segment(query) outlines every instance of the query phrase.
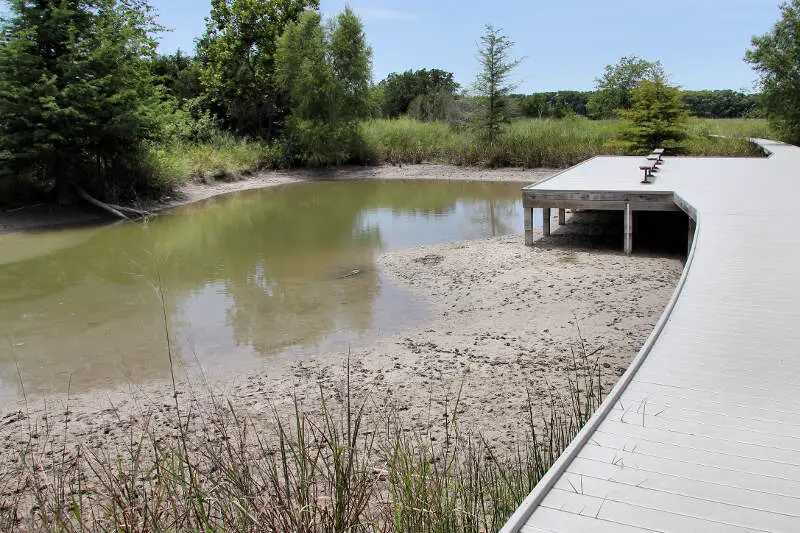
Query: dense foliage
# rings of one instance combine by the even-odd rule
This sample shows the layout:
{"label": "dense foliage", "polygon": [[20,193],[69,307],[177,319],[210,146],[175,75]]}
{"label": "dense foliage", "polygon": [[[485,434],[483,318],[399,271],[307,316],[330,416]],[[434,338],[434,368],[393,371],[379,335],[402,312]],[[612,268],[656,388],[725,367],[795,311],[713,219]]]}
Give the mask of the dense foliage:
{"label": "dense foliage", "polygon": [[141,0],[40,0],[35,3],[15,0],[10,5],[11,18],[3,22],[0,56],[0,183],[6,191],[22,182],[57,188],[62,201],[69,195],[69,181],[108,197],[125,196],[145,186],[140,156],[143,142],[160,134],[160,121],[166,112],[146,59],[154,56],[156,44],[153,37],[157,29],[149,6]]}
{"label": "dense foliage", "polygon": [[459,84],[455,82],[453,74],[439,69],[423,69],[415,71],[410,70],[400,74],[392,73],[377,85],[381,95],[380,110],[382,117],[395,118],[402,115],[409,114],[420,120],[426,121],[443,120],[447,117],[447,113],[454,100]]}
{"label": "dense foliage", "polygon": [[759,74],[764,109],[773,126],[786,141],[800,144],[800,0],[792,0],[781,5],[781,18],[774,26],[771,32],[752,38],[752,49],[747,51],[745,58]]}
{"label": "dense foliage", "polygon": [[276,137],[287,113],[286,103],[277,89],[275,74],[275,59],[278,40],[288,25],[296,21],[306,9],[317,9],[318,0],[286,0],[268,1],[240,0],[212,0],[210,14],[207,20],[207,29],[198,46],[198,53],[202,64],[201,77],[213,113],[220,117],[226,125],[240,134],[268,139]]}
{"label": "dense foliage", "polygon": [[194,56],[186,55],[179,50],[171,55],[160,55],[152,60],[152,69],[156,83],[163,87],[166,93],[175,100],[178,105],[183,106],[187,101],[201,97],[203,93],[203,89],[200,79],[200,65]]}

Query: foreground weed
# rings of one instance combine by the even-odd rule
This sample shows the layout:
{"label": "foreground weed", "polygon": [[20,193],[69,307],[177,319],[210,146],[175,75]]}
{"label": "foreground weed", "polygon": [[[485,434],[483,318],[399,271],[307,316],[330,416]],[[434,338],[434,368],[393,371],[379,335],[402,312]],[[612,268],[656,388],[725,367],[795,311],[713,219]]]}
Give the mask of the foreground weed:
{"label": "foreground weed", "polygon": [[371,532],[481,532],[498,530],[566,447],[602,400],[600,368],[581,340],[573,355],[572,367],[565,392],[554,387],[544,406],[528,393],[527,436],[511,447],[502,446],[462,427],[458,418],[461,392],[444,396],[444,408],[433,414],[429,431],[411,432],[398,412],[371,408],[367,397],[357,398],[351,389],[349,367],[343,389],[321,390],[317,401],[305,406],[296,399],[289,419],[275,407],[267,420],[256,421],[208,390],[207,396],[181,400],[177,384],[173,390],[175,404],[170,417],[155,424],[147,412],[129,429],[127,441],[94,445],[69,434],[67,408],[62,436],[48,422],[60,418],[49,412],[41,424],[32,424],[29,444],[0,454],[0,526],[3,531],[216,531]]}

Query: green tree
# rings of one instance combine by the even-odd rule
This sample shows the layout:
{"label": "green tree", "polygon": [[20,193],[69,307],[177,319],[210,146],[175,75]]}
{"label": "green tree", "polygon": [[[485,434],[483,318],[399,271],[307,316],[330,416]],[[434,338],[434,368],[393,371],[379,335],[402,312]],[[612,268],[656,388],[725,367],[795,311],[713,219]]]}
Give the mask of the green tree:
{"label": "green tree", "polygon": [[439,69],[422,69],[416,71],[410,70],[401,74],[391,73],[379,85],[383,90],[382,114],[386,117],[393,118],[408,113],[423,121],[443,120],[446,116],[449,108],[460,85],[455,82],[453,74]]}
{"label": "green tree", "polygon": [[691,115],[701,118],[746,118],[757,117],[760,112],[760,105],[759,101],[760,95],[750,94],[729,90],[703,90],[701,91],[681,91],[681,98]]}
{"label": "green tree", "polygon": [[511,95],[517,97],[519,110],[521,116],[536,118],[562,118],[571,114],[586,116],[588,99],[594,94],[589,92],[573,91],[535,93],[530,95]]}
{"label": "green tree", "polygon": [[478,51],[478,57],[481,68],[477,76],[474,87],[481,108],[481,112],[478,118],[479,129],[489,142],[494,142],[501,133],[503,124],[509,121],[507,96],[514,90],[515,86],[507,82],[512,71],[521,63],[521,59],[510,59],[509,54],[514,44],[498,29],[491,25],[486,25],[484,33],[480,40]]}
{"label": "green tree", "polygon": [[358,16],[347,6],[336,18],[329,27],[329,52],[334,75],[340,94],[340,117],[346,121],[351,122],[366,118],[370,113],[369,100],[369,94],[372,77],[372,51],[367,42],[362,23]]}
{"label": "green tree", "polygon": [[746,52],[745,59],[760,74],[760,84],[763,96],[762,102],[764,110],[772,125],[784,140],[796,144],[800,144],[800,0],[792,0],[781,5],[781,17],[770,33],[752,38],[752,49]]}
{"label": "green tree", "polygon": [[359,142],[359,121],[370,114],[371,51],[366,42],[361,20],[347,7],[327,29],[322,26],[320,13],[309,11],[302,14],[297,23],[289,24],[279,42],[276,58],[278,84],[287,96],[287,102],[290,110],[284,134],[287,155],[290,159],[314,166],[339,164],[348,160]]}
{"label": "green tree", "polygon": [[198,44],[198,56],[203,66],[201,78],[211,110],[224,121],[226,125],[241,134],[265,138],[276,137],[286,113],[285,104],[277,88],[275,77],[275,54],[278,40],[288,25],[296,21],[306,9],[318,9],[319,0],[211,0],[211,9],[205,34]]}
{"label": "green tree", "polygon": [[427,122],[444,120],[449,118],[455,104],[456,92],[459,88],[459,84],[455,82],[453,74],[439,69],[422,70],[417,72],[419,80],[419,91],[409,105],[408,110],[409,115],[419,120]]}
{"label": "green tree", "polygon": [[197,57],[185,55],[179,50],[175,54],[158,56],[150,63],[157,85],[162,88],[165,96],[165,107],[172,112],[164,115],[165,123],[164,140],[177,140],[191,142],[210,142],[219,136],[219,120],[211,112],[201,82],[201,65]]}
{"label": "green tree", "polygon": [[632,108],[628,110],[622,110],[622,115],[629,123],[623,130],[621,135],[623,139],[631,143],[635,149],[647,151],[658,147],[665,148],[677,148],[677,143],[685,137],[685,124],[688,116],[680,100],[680,93],[678,88],[669,86],[663,76],[656,72],[651,75],[650,79],[640,81],[638,87],[631,92]]}
{"label": "green tree", "polygon": [[403,73],[391,73],[377,85],[382,89],[383,95],[381,106],[381,114],[387,118],[395,118],[407,113],[409,106],[413,100],[420,92],[417,75],[413,70],[409,70]]}
{"label": "green tree", "polygon": [[532,118],[547,118],[551,116],[550,98],[548,97],[553,93],[535,93],[530,95],[520,95],[518,105],[520,114],[525,117]]}
{"label": "green tree", "polygon": [[153,73],[156,78],[156,83],[164,87],[168,95],[174,98],[181,107],[188,100],[199,98],[203,91],[200,79],[200,65],[196,58],[185,54],[179,50],[171,55],[161,55],[155,58],[152,62]]}
{"label": "green tree", "polygon": [[0,178],[6,182],[22,180],[57,190],[61,202],[69,197],[69,182],[73,181],[97,194],[111,198],[138,190],[148,185],[140,164],[142,143],[160,133],[161,97],[146,59],[154,57],[156,45],[154,36],[160,29],[154,22],[150,6],[143,0],[41,0],[34,2],[15,0],[10,3],[11,16],[2,22],[2,43],[0,49]]}
{"label": "green tree", "polygon": [[615,118],[619,116],[618,110],[628,109],[633,105],[632,92],[642,80],[649,78],[656,74],[664,76],[663,68],[660,62],[651,62],[634,56],[620,58],[616,65],[607,65],[602,76],[596,80],[596,91],[587,102],[588,113],[592,118],[601,119]]}

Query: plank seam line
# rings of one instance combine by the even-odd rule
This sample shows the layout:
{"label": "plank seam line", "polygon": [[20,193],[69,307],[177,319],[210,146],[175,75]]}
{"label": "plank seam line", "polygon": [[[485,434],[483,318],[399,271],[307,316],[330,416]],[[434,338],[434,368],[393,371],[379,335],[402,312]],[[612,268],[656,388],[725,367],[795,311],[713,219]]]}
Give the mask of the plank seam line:
{"label": "plank seam line", "polygon": [[[577,493],[568,490],[557,488],[551,489],[557,491],[580,496],[591,499],[605,501],[666,514],[695,520],[727,526],[732,526],[738,528],[742,528],[753,531],[758,531],[769,533],[775,530],[763,529],[757,527],[731,523],[699,516],[661,509],[654,507],[629,502],[611,497],[602,497]],[[562,509],[559,510],[580,516],[594,518],[593,516],[583,515]],[[553,509],[555,508],[546,504],[541,506]],[[622,523],[634,527],[640,527],[633,524],[627,523]]]}
{"label": "plank seam line", "polygon": [[[644,484],[650,478],[646,478],[638,484],[631,482],[618,480],[613,477],[607,478],[597,476],[568,470],[566,473],[576,477],[587,478],[607,483],[616,484],[635,489],[672,495],[677,497],[729,507],[754,511],[771,515],[778,515],[793,518],[800,518],[800,515],[772,509],[765,509],[761,507],[743,505],[711,498],[706,498],[682,492],[649,486]],[[636,473],[643,472],[671,477],[677,479],[689,480],[701,483],[707,483],[720,487],[733,488],[739,490],[743,489],[727,485],[656,472],[646,471],[635,469]],[[744,489],[744,492],[755,492],[763,495],[785,497],[788,499],[797,499],[797,497],[789,496],[761,491],[755,491],[751,489]],[[635,467],[628,467],[626,468],[633,471]],[[664,511],[671,512],[667,509],[660,509]]]}
{"label": "plank seam line", "polygon": [[[641,457],[680,463],[712,469],[725,471],[750,476],[762,477],[774,480],[800,484],[800,479],[779,476],[759,471],[746,470],[696,461],[691,461],[675,457],[669,457],[652,453],[648,453],[637,449],[633,451],[622,448],[601,444],[596,441],[592,441],[593,446],[621,454],[628,454],[634,457],[642,456]],[[721,455],[728,457],[727,455],[716,452],[709,452],[703,455]],[[596,460],[588,457],[581,457],[581,459],[588,460]],[[790,465],[781,465],[784,466],[792,466]]]}
{"label": "plank seam line", "polygon": [[[688,412],[706,415],[713,415],[722,418],[729,418],[737,420],[741,422],[758,422],[766,424],[789,426],[797,426],[800,430],[800,423],[794,422],[785,422],[778,420],[768,420],[752,416],[748,417],[710,410],[702,410],[691,407],[661,404],[656,401],[648,401],[646,405],[654,411],[649,413],[638,410],[634,411],[620,407],[615,407],[614,411],[621,411],[627,415],[635,416],[656,417],[662,420],[670,420],[678,422],[697,423],[696,420],[672,416],[667,412]],[[781,437],[785,436],[794,437],[794,435],[787,435],[763,431],[760,433]],[[729,425],[723,425],[710,423],[707,425],[723,428],[731,427]],[[632,405],[639,406],[640,402],[636,402]]]}
{"label": "plank seam line", "polygon": [[[701,451],[708,453],[715,453],[726,456],[749,460],[754,460],[771,463],[796,467],[800,467],[800,463],[796,463],[758,456],[725,452],[717,450],[700,449],[693,445],[686,445],[632,436],[605,430],[599,431],[596,432],[602,435],[610,435],[615,437],[674,447],[682,449],[689,449]],[[791,452],[791,450],[781,450]]]}
{"label": "plank seam line", "polygon": [[[639,465],[624,465],[618,466],[612,462],[600,459],[588,457],[580,457],[580,461],[587,461],[608,466],[616,467],[622,472],[627,470],[638,473],[643,472],[683,480],[740,490],[746,492],[752,492],[765,495],[784,497],[789,499],[800,500],[800,495],[777,492],[771,492],[742,485],[735,485],[694,477],[661,471],[651,468],[646,468]],[[696,466],[703,466],[710,469],[740,473],[740,472],[713,466],[709,466],[690,463],[683,461],[675,461]],[[568,469],[567,473],[577,476],[584,476],[596,479],[604,479]],[[793,481],[771,476],[765,476],[751,473],[747,473],[748,476],[768,477],[770,480],[781,479],[785,481]],[[611,481],[627,485],[629,484],[609,478],[607,481]],[[708,500],[724,504],[728,503],[717,500]]]}
{"label": "plank seam line", "polygon": [[[617,526],[623,526],[636,529],[640,531],[644,531],[656,533],[668,533],[664,530],[658,530],[649,528],[642,526],[636,526],[629,523],[623,522],[616,520],[612,520],[605,518],[596,517],[591,515],[586,515],[549,505],[542,505],[541,507],[554,511],[563,513],[579,517],[603,522]],[[541,526],[532,526],[536,528]]]}
{"label": "plank seam line", "polygon": [[[677,286],[661,317],[642,348],[626,371],[594,414],[535,487],[498,533],[518,533],[536,509],[542,502],[547,494],[600,425],[607,417],[649,355],[669,320],[688,279],[697,251],[701,236],[702,217],[697,213],[693,243],[682,274]],[[688,205],[683,199],[679,200]]]}
{"label": "plank seam line", "polygon": [[[674,409],[699,413],[718,414],[743,420],[752,420],[769,423],[800,426],[800,423],[794,422],[786,422],[778,418],[762,418],[759,416],[751,416],[733,415],[729,412],[720,414],[719,410],[699,408],[694,405],[688,406],[677,403],[671,403],[675,401],[699,402],[699,400],[684,396],[672,395],[669,399],[662,396],[645,396],[643,399],[647,400],[649,406],[655,406],[656,409]],[[750,409],[756,411],[765,411],[769,414],[779,414],[794,415],[797,411],[775,409],[761,406],[733,403],[726,404],[722,402],[704,399],[702,401],[704,407],[713,404],[719,406],[729,405],[733,409]],[[624,399],[631,405],[639,405],[641,400],[637,401],[634,396]],[[629,388],[628,395],[637,394],[647,394],[644,392]],[[622,403],[618,402],[619,406],[618,410],[627,410]]]}
{"label": "plank seam line", "polygon": [[[800,455],[800,449],[796,448],[788,448],[766,443],[740,440],[690,431],[686,430],[672,429],[663,427],[659,427],[655,425],[645,426],[635,422],[624,422],[611,418],[608,422],[629,427],[646,429],[659,435],[665,434],[691,437],[705,441],[722,442],[749,447],[762,448],[784,452],[787,452]],[[753,431],[748,432],[762,435],[775,436],[770,434]]]}
{"label": "plank seam line", "polygon": [[[683,367],[684,369],[673,370],[665,366],[653,367],[649,371],[658,377],[686,377],[709,378],[721,380],[725,380],[726,383],[731,382],[736,378],[741,378],[741,372],[754,369],[742,368],[738,369],[738,376],[735,368],[718,366],[715,371],[713,367],[709,366],[698,365],[690,367],[687,365]],[[775,370],[782,371],[782,374],[772,373],[768,374],[767,377],[760,379],[759,384],[762,387],[757,387],[745,384],[736,384],[743,388],[763,390],[765,386],[774,385],[783,385],[795,388],[800,388],[800,379],[794,378],[790,381],[778,379],[782,377],[786,378],[788,372],[798,372],[793,368],[789,368],[779,367]],[[749,379],[746,383],[752,383],[753,379]]]}
{"label": "plank seam line", "polygon": [[[710,394],[714,394],[715,391],[707,389],[701,388],[696,384],[691,384],[691,386],[678,386],[661,383],[657,381],[650,381],[658,378],[656,377],[652,377],[643,379],[639,376],[636,377],[638,383],[642,383],[667,387],[677,390],[684,390]],[[774,398],[770,396],[760,396],[747,393],[743,394],[739,394],[728,391],[724,394],[735,397],[745,397],[757,400],[769,401]],[[763,388],[741,384],[736,384],[736,386],[742,389],[755,390],[763,390]]]}
{"label": "plank seam line", "polygon": [[[796,434],[785,434],[768,431],[742,428],[740,424],[720,424],[712,422],[706,422],[660,415],[666,413],[668,409],[653,413],[637,412],[630,410],[615,409],[614,417],[610,419],[615,422],[662,431],[666,431],[705,438],[766,447],[784,450],[800,452],[800,449],[779,447],[773,445],[721,437],[705,433],[699,433],[692,430],[671,429],[665,425],[658,426],[660,421],[666,421],[681,424],[715,428],[722,430],[729,430],[733,429],[739,432],[744,432],[761,436],[780,438],[790,440],[800,440]],[[673,409],[673,412],[677,412],[681,409]]]}

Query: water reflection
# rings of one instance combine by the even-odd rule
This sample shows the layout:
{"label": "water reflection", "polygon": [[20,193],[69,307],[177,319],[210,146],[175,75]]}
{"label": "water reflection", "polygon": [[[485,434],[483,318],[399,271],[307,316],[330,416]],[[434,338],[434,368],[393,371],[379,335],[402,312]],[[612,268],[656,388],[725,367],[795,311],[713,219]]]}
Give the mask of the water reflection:
{"label": "water reflection", "polygon": [[359,181],[304,184],[235,195],[184,208],[148,223],[0,237],[0,334],[8,339],[0,349],[0,392],[16,396],[17,362],[28,392],[63,392],[69,382],[74,391],[164,377],[168,369],[162,302],[180,359],[216,372],[262,362],[264,357],[285,354],[298,356],[319,351],[344,351],[374,336],[418,323],[425,316],[424,303],[384,280],[374,266],[374,258],[381,250],[502,234],[522,230],[519,184],[389,181],[381,182]]}

